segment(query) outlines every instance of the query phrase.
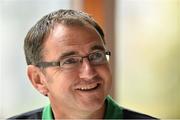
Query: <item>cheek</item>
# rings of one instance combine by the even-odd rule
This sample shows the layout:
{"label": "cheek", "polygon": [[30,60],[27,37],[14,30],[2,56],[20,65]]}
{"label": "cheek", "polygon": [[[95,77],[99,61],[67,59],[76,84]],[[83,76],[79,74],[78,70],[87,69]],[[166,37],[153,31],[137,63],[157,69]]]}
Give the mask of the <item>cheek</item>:
{"label": "cheek", "polygon": [[61,95],[68,95],[63,93],[67,93],[72,91],[73,80],[74,81],[75,81],[76,75],[75,73],[69,73],[62,71],[58,71],[54,74],[48,75],[51,76],[48,80],[48,86],[50,93],[50,94],[54,94],[58,96]]}
{"label": "cheek", "polygon": [[111,71],[108,65],[105,65],[101,67],[102,68],[97,69],[97,71],[101,78],[103,79],[105,90],[109,90],[108,91],[111,89],[112,81],[112,76]]}

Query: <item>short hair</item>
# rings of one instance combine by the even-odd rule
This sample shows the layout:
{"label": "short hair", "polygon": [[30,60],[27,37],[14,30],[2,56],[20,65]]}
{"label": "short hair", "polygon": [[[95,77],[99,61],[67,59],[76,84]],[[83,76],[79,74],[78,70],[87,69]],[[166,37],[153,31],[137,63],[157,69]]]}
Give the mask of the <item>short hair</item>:
{"label": "short hair", "polygon": [[37,65],[36,64],[43,61],[43,57],[42,52],[43,48],[43,44],[48,36],[49,36],[50,32],[56,24],[71,25],[84,25],[88,24],[95,28],[101,37],[105,45],[104,34],[104,33],[102,29],[98,24],[91,16],[86,13],[79,11],[71,10],[67,10],[61,9],[57,11],[55,11],[53,12],[48,14],[43,17],[30,29],[25,38],[24,43],[24,50],[27,64],[29,65],[33,64]]}

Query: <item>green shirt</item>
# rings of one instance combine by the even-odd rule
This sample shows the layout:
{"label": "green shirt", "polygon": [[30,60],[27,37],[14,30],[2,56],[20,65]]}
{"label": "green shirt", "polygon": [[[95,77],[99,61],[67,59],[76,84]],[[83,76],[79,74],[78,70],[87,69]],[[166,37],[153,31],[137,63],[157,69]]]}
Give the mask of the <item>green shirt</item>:
{"label": "green shirt", "polygon": [[[106,107],[104,117],[104,119],[122,119],[122,108],[119,106],[118,105],[110,96],[107,96],[105,101],[106,103]],[[43,120],[48,119],[54,119],[53,113],[51,108],[50,103],[48,106],[44,107],[42,115],[42,118]]]}

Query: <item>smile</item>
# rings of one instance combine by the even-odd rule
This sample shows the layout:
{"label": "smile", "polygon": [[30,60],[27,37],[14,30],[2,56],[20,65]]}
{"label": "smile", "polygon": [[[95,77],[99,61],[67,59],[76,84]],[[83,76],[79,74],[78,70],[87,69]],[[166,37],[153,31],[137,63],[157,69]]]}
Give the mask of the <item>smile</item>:
{"label": "smile", "polygon": [[93,84],[87,85],[76,88],[76,90],[87,91],[94,90],[100,86],[100,84],[99,83],[95,83]]}

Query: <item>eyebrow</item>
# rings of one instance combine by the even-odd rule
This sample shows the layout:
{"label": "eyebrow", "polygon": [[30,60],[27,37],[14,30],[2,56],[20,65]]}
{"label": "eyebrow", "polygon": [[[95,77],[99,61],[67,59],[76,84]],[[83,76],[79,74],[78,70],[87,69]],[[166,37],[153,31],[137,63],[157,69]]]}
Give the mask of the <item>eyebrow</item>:
{"label": "eyebrow", "polygon": [[[73,55],[77,55],[79,53],[75,51],[71,51],[67,52],[61,53],[63,54],[59,56],[59,59],[69,56]],[[96,50],[103,50],[104,52],[105,48],[103,46],[99,45],[94,45],[96,46],[91,47],[90,51],[91,49],[91,51]]]}
{"label": "eyebrow", "polygon": [[91,50],[103,50],[104,51],[105,50],[104,46],[98,45],[96,45],[92,47]]}
{"label": "eyebrow", "polygon": [[59,59],[62,58],[73,55],[77,54],[78,53],[74,51],[71,51],[63,53],[62,54],[59,58]]}

